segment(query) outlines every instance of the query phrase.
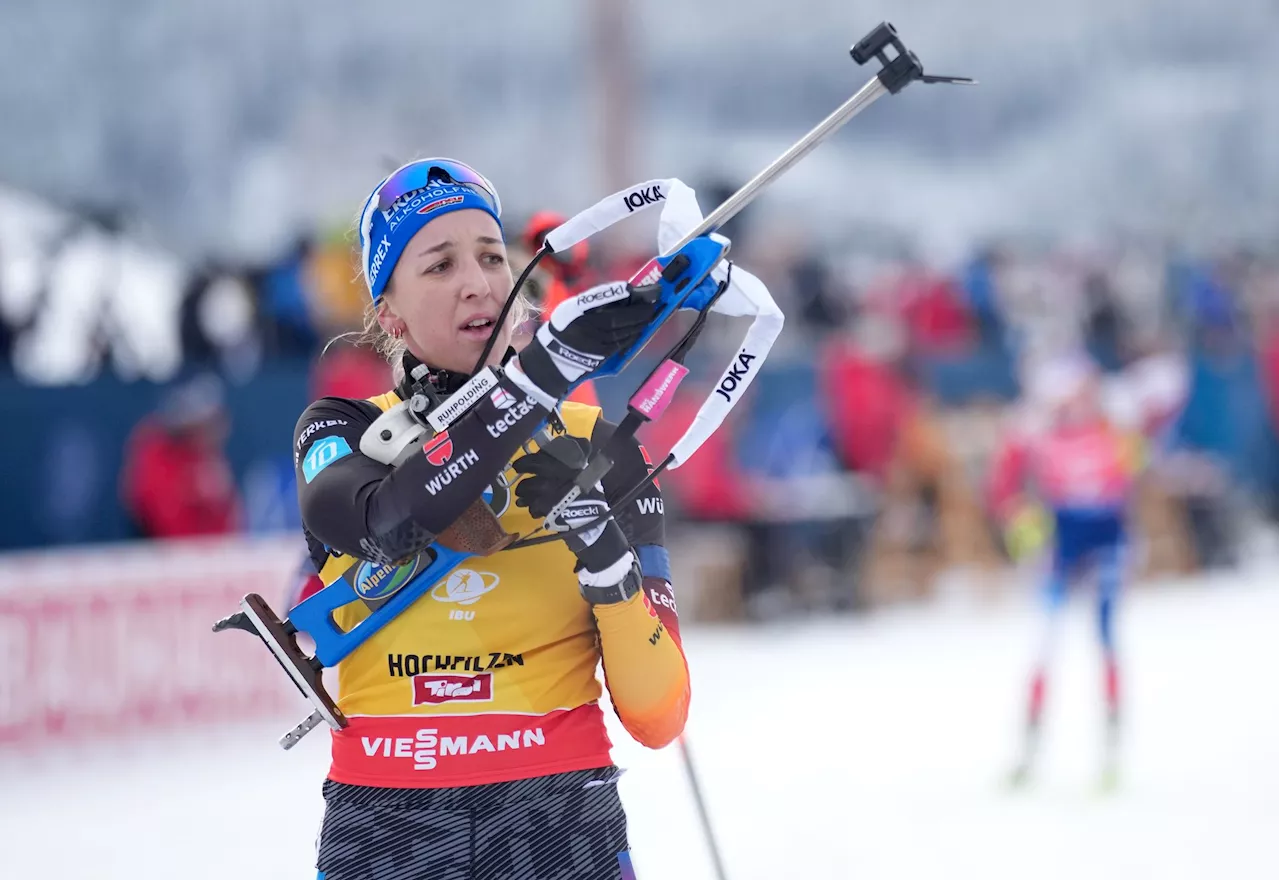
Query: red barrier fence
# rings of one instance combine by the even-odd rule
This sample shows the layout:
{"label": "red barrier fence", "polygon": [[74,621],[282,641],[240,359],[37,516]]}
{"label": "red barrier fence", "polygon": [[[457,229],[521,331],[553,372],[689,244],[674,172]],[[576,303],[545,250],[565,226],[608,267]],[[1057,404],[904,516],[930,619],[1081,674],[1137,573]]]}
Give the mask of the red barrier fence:
{"label": "red barrier fence", "polygon": [[299,707],[301,699],[264,646],[245,633],[211,633],[212,623],[236,610],[243,594],[257,591],[279,608],[302,559],[298,539],[283,539],[227,539],[119,545],[0,556],[0,745],[34,745],[189,722],[213,722],[275,714]]}

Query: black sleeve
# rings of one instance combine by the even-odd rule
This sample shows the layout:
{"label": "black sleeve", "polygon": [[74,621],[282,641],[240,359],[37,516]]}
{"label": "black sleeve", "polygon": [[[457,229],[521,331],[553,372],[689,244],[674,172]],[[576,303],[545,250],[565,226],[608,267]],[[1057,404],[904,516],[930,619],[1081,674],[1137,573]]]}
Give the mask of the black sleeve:
{"label": "black sleeve", "polygon": [[[622,510],[616,506],[623,496],[648,475],[652,468],[639,441],[633,437],[601,482],[615,519],[633,547],[648,545],[660,547],[665,544],[664,506],[660,488],[653,482],[649,483],[640,495]],[[618,426],[602,418],[597,420],[591,439],[593,449],[600,449],[612,436]]]}
{"label": "black sleeve", "polygon": [[307,532],[334,550],[383,564],[404,560],[421,552],[476,500],[547,416],[549,412],[502,375],[497,386],[506,394],[483,397],[472,409],[422,445],[421,450],[393,469],[359,452],[360,437],[381,412],[370,402],[324,397],[307,408],[295,428],[295,461],[301,516]]}

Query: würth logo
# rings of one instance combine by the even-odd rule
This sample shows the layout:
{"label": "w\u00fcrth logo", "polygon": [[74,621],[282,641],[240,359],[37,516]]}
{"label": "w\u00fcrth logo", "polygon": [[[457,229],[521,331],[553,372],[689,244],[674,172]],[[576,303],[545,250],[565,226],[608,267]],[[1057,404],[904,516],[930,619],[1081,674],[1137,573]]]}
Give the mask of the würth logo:
{"label": "w\u00fcrth logo", "polygon": [[447,430],[435,436],[424,445],[423,450],[429,463],[435,466],[441,466],[450,460],[453,452],[453,444]]}

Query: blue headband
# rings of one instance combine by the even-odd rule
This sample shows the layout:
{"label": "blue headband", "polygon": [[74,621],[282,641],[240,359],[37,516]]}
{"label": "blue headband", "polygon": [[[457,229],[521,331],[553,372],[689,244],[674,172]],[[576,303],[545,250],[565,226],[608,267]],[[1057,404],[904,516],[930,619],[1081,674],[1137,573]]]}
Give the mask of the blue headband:
{"label": "blue headband", "polygon": [[487,193],[474,184],[431,181],[426,187],[407,193],[399,198],[385,211],[378,208],[378,198],[385,180],[370,196],[363,210],[360,231],[363,269],[371,297],[376,302],[382,294],[397,262],[411,238],[430,221],[455,210],[477,209],[487,212],[502,227],[497,207]]}

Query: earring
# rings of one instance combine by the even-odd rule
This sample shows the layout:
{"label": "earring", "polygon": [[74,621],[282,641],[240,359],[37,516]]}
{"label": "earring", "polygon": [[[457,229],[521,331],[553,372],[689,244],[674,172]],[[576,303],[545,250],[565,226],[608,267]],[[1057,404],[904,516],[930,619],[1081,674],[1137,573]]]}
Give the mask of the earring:
{"label": "earring", "polygon": [[393,338],[398,339],[402,338],[404,331],[404,326],[397,325],[390,329],[390,334]]}

